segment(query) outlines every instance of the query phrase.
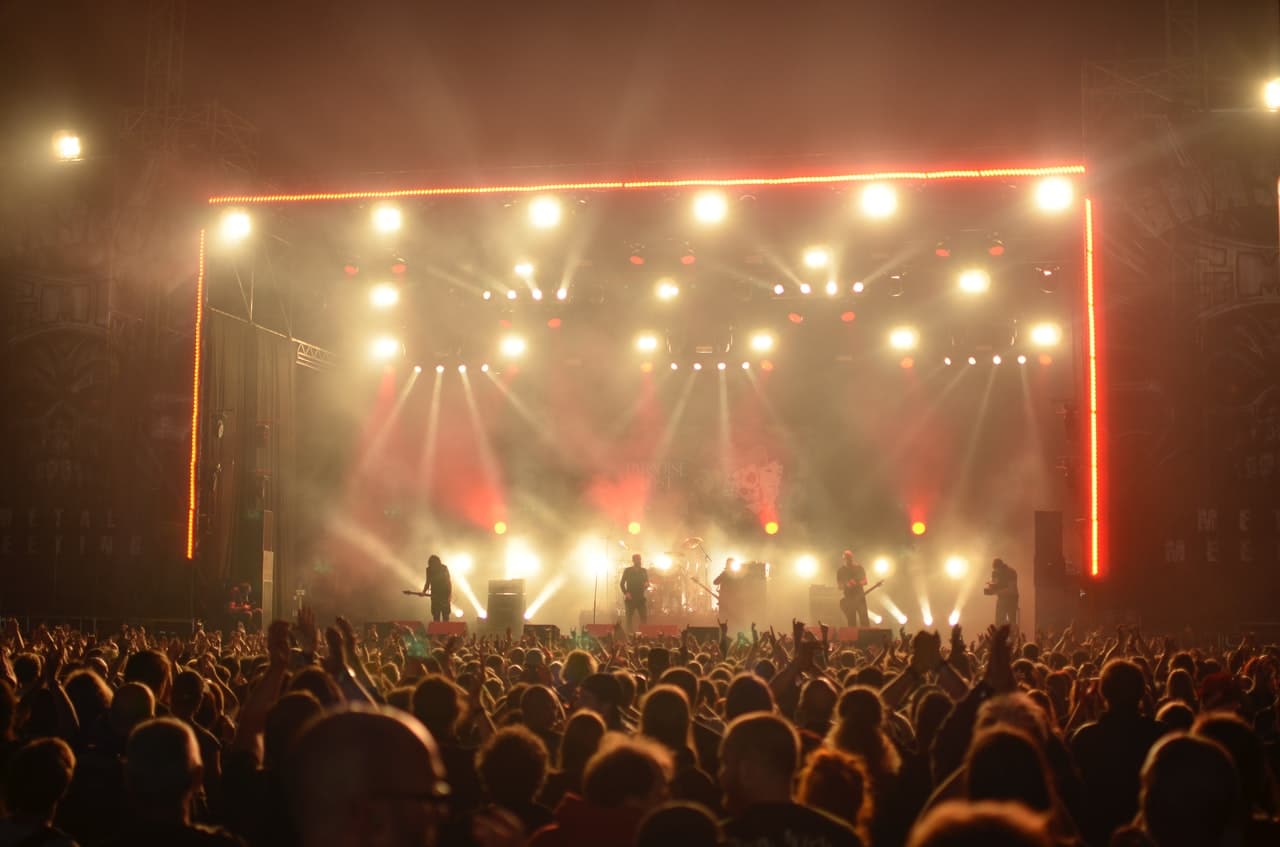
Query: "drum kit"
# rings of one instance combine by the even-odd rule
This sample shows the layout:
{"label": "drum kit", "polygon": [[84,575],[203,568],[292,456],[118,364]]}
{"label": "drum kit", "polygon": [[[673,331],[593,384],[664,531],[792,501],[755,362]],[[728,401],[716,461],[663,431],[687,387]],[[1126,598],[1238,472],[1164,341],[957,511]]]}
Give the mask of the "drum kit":
{"label": "drum kit", "polygon": [[[707,583],[707,571],[710,560],[701,538],[691,537],[676,545],[676,549],[664,551],[646,563],[651,588],[647,599],[649,616],[680,616],[711,612],[713,599],[709,592],[698,586],[695,582]],[[619,578],[622,569],[630,563],[628,559],[619,563]]]}

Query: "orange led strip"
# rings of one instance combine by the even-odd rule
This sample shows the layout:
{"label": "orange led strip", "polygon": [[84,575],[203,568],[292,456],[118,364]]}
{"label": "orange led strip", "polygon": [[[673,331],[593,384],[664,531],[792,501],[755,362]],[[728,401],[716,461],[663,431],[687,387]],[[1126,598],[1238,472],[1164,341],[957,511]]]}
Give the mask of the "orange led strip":
{"label": "orange led strip", "polygon": [[554,183],[527,185],[429,187],[392,190],[213,196],[208,199],[209,205],[231,205],[342,201],[347,200],[530,193],[540,192],[630,190],[706,187],[775,187],[889,181],[924,181],[1077,175],[1085,173],[1084,165],[1059,165],[1041,167],[979,168],[926,171],[894,171],[784,177],[750,177],[719,179],[680,179]]}
{"label": "orange led strip", "polygon": [[1090,573],[1094,578],[1100,575],[1100,511],[1099,470],[1098,343],[1096,296],[1093,207],[1091,198],[1085,198],[1086,315],[1088,326],[1088,368],[1090,480]]}
{"label": "orange led strip", "polygon": [[199,245],[194,332],[191,433],[189,465],[188,506],[186,549],[186,559],[191,560],[194,556],[197,499],[197,467],[203,331],[205,268],[205,230],[201,229],[199,237]]}

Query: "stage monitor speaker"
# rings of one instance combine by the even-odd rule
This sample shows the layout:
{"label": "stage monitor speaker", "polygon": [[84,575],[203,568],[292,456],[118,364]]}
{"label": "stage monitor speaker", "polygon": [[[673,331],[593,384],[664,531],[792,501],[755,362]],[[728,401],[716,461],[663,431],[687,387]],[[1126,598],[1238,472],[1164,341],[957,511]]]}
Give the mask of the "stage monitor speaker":
{"label": "stage monitor speaker", "polygon": [[809,590],[810,608],[810,619],[815,622],[820,620],[833,628],[847,619],[840,607],[842,593],[839,587],[826,585],[811,585]]}
{"label": "stage monitor speaker", "polygon": [[524,622],[525,603],[523,578],[513,580],[490,580],[488,584],[488,600],[486,609],[485,630],[500,633],[510,628],[514,635],[519,633]]}
{"label": "stage monitor speaker", "polygon": [[614,630],[614,625],[609,623],[588,623],[583,625],[583,633],[597,639],[603,638],[607,636],[611,636]]}
{"label": "stage monitor speaker", "polygon": [[539,643],[554,645],[558,645],[560,638],[560,631],[557,625],[549,624],[541,624],[525,623],[523,630],[524,635],[533,635]]}
{"label": "stage monitor speaker", "polygon": [[718,644],[720,637],[720,630],[718,626],[690,626],[689,631],[690,635],[694,642],[701,644],[711,643]]}
{"label": "stage monitor speaker", "polygon": [[838,628],[835,639],[844,645],[853,645],[865,650],[869,648],[881,646],[886,637],[892,637],[892,631],[887,628],[863,628],[846,626]]}
{"label": "stage monitor speaker", "polygon": [[[468,629],[465,621],[449,621],[439,622],[433,621],[426,625],[426,634],[431,637],[442,636],[457,636],[463,639],[467,634]],[[421,629],[421,623],[417,626]]]}
{"label": "stage monitor speaker", "polygon": [[677,637],[679,634],[679,626],[675,624],[641,624],[637,630],[640,635],[651,638],[656,637]]}

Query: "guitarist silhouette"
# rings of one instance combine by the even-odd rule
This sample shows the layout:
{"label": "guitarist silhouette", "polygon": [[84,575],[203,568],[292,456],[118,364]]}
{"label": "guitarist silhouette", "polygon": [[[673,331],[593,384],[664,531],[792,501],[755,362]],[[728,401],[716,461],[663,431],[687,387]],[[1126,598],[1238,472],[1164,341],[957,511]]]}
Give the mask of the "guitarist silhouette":
{"label": "guitarist silhouette", "polygon": [[844,594],[839,604],[846,617],[849,626],[868,627],[870,623],[865,595],[867,580],[865,569],[855,562],[853,552],[847,549],[843,553],[843,564],[838,568],[836,576],[837,582]]}

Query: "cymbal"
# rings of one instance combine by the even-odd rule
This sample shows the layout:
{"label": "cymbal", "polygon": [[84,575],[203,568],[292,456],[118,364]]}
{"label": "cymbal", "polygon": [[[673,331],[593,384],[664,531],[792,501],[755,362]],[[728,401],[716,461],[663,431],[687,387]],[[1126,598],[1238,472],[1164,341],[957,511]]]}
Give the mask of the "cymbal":
{"label": "cymbal", "polygon": [[696,537],[691,537],[686,539],[682,542],[682,546],[690,549],[704,545],[703,539]]}

